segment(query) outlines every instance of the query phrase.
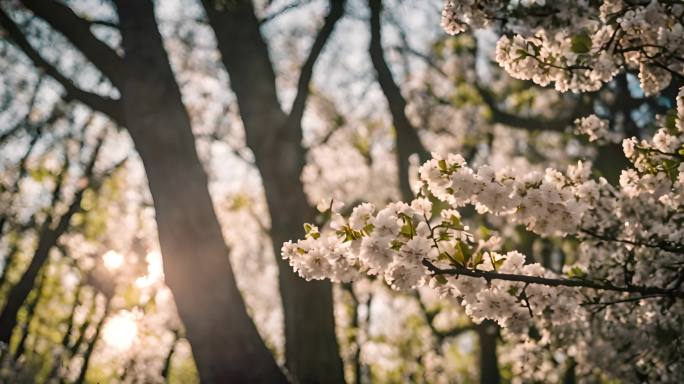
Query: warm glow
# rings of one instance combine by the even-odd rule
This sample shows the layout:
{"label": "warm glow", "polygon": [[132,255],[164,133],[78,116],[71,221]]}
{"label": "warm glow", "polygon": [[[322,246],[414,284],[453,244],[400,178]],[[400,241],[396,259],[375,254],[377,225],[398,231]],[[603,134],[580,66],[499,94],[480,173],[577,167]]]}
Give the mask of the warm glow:
{"label": "warm glow", "polygon": [[141,288],[148,287],[158,282],[163,281],[164,274],[161,253],[154,251],[147,254],[146,258],[147,266],[147,274],[144,276],[136,279],[135,285]]}
{"label": "warm glow", "polygon": [[121,311],[109,319],[105,325],[103,331],[103,338],[107,345],[119,350],[126,350],[131,348],[137,336],[138,327],[137,326],[134,314],[129,311]]}
{"label": "warm glow", "polygon": [[102,257],[105,266],[109,271],[113,271],[119,269],[123,263],[124,258],[121,254],[115,251],[111,250],[105,253]]}

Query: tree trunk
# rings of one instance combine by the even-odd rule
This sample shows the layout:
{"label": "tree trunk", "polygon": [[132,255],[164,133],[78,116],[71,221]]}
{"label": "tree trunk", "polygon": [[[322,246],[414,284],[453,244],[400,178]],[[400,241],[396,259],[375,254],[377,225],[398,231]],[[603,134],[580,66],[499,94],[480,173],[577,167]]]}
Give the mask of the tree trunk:
{"label": "tree trunk", "polygon": [[14,328],[17,323],[17,315],[20,309],[25,302],[34,286],[34,283],[40,270],[48,259],[49,253],[52,248],[56,243],[59,236],[56,232],[46,228],[40,237],[38,246],[30,263],[27,269],[22,275],[17,284],[12,287],[8,294],[5,305],[0,316],[0,342],[10,345],[9,344]]}
{"label": "tree trunk", "polygon": [[308,203],[299,177],[304,163],[304,151],[301,144],[301,127],[299,121],[290,121],[280,107],[275,86],[275,76],[268,54],[267,47],[259,31],[259,25],[250,2],[241,0],[220,5],[211,0],[203,0],[204,5],[211,25],[215,32],[224,65],[230,77],[232,88],[237,96],[239,108],[246,132],[247,143],[255,154],[256,164],[262,177],[271,219],[271,238],[279,269],[279,285],[284,311],[286,344],[285,349],[286,365],[295,380],[300,383],[340,383],[345,381],[336,337],[333,312],[332,285],[326,281],[307,282],[297,276],[280,256],[282,243],[302,236],[302,223],[313,221],[315,212]]}
{"label": "tree trunk", "polygon": [[480,374],[480,384],[496,384],[500,383],[500,375],[497,356],[497,349],[498,327],[495,323],[490,320],[486,320],[475,327],[478,334],[479,344]]}
{"label": "tree trunk", "polygon": [[57,244],[60,237],[66,232],[69,227],[71,219],[76,212],[80,210],[82,197],[93,180],[93,172],[96,161],[103,142],[104,136],[102,136],[94,149],[89,162],[85,167],[84,176],[88,181],[87,185],[76,192],[66,212],[60,217],[55,216],[55,207],[60,198],[66,170],[68,169],[68,161],[63,169],[52,192],[52,212],[45,220],[41,226],[37,247],[27,269],[22,275],[20,279],[10,290],[7,296],[5,305],[0,316],[0,342],[9,345],[13,330],[17,323],[17,315],[20,308],[26,301],[34,285],[39,272],[48,259],[51,251]]}
{"label": "tree trunk", "polygon": [[[86,376],[94,349],[99,338],[103,327],[106,320],[109,314],[110,308],[110,302],[109,298],[105,301],[103,313],[95,328],[95,332],[92,338],[89,342],[83,356],[83,362],[78,376],[74,383],[75,384],[84,384]],[[97,296],[93,299],[96,300]]]}
{"label": "tree trunk", "polygon": [[197,155],[188,115],[183,104],[154,19],[153,5],[150,1],[132,0],[118,0],[117,5],[125,54],[124,64],[125,78],[122,89],[125,121],[144,164],[153,198],[167,284],[171,288],[197,364],[201,380],[206,383],[240,382],[259,383],[286,382],[286,378],[265,346],[245,309],[244,303],[235,283],[229,260],[229,251],[224,241],[207,186],[207,178]]}
{"label": "tree trunk", "polygon": [[20,340],[14,353],[14,360],[18,361],[20,357],[24,354],[26,348],[26,344],[29,334],[31,324],[35,314],[35,312],[42,297],[45,288],[47,277],[46,269],[43,271],[35,289],[35,295],[27,305],[25,321],[21,329],[22,331],[22,335]]}

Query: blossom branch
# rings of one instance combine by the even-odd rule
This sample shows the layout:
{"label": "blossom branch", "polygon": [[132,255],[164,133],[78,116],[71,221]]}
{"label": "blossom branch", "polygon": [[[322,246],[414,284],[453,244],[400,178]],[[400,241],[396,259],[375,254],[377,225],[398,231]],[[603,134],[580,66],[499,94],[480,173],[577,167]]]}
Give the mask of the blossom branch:
{"label": "blossom branch", "polygon": [[656,243],[637,241],[619,238],[612,237],[594,232],[587,229],[580,229],[580,232],[599,240],[605,241],[622,243],[635,246],[642,247],[652,248],[674,253],[680,254],[684,254],[684,246],[676,244],[669,242],[662,242]]}
{"label": "blossom branch", "polygon": [[651,287],[634,285],[624,286],[617,286],[609,282],[602,283],[588,280],[580,279],[549,278],[536,276],[503,273],[492,271],[486,271],[461,267],[443,268],[438,267],[424,258],[423,263],[434,275],[452,275],[457,276],[461,275],[478,278],[483,278],[488,281],[495,280],[499,280],[512,281],[556,287],[562,286],[569,287],[578,287],[609,291],[635,293],[650,297],[661,296],[676,298],[684,298],[684,292],[674,289],[668,289],[657,287]]}

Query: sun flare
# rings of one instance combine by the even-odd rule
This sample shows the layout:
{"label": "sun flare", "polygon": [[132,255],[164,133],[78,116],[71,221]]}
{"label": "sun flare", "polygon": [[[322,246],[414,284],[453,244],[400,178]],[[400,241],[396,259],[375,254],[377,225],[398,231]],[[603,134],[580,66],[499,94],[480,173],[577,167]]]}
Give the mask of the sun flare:
{"label": "sun flare", "polygon": [[108,320],[103,330],[103,338],[107,345],[118,350],[126,350],[131,348],[137,337],[138,332],[138,328],[135,316],[129,311],[121,311]]}
{"label": "sun flare", "polygon": [[107,270],[112,271],[116,270],[121,267],[124,261],[124,256],[121,254],[113,250],[108,250],[102,257],[104,265],[107,269]]}

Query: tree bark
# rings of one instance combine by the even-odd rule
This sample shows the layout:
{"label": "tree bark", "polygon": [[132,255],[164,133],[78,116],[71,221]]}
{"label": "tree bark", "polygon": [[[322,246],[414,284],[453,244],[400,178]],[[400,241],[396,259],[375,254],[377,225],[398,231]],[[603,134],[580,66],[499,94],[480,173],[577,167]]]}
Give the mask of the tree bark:
{"label": "tree bark", "polygon": [[475,327],[478,334],[479,343],[480,383],[483,384],[499,384],[501,379],[498,365],[497,350],[498,326],[490,320],[486,320]]}
{"label": "tree bark", "polygon": [[[257,166],[262,177],[271,219],[271,239],[279,270],[279,286],[284,310],[286,343],[285,347],[286,365],[295,380],[300,383],[340,383],[345,381],[336,337],[333,312],[332,285],[326,281],[307,282],[296,275],[280,255],[283,242],[301,237],[303,223],[312,221],[315,217],[315,212],[308,203],[299,177],[304,164],[304,150],[301,143],[302,138],[301,123],[296,116],[305,101],[297,97],[291,119],[282,111],[277,96],[274,71],[251,2],[242,0],[220,5],[211,0],[202,0],[210,23],[215,32],[223,63],[230,77],[232,90],[236,93],[241,116],[245,127],[247,143],[254,153]],[[308,91],[308,81],[300,81],[300,90]]]}
{"label": "tree bark", "polygon": [[125,73],[122,89],[123,109],[126,123],[145,167],[154,204],[166,280],[173,293],[191,345],[201,379],[205,383],[241,382],[260,383],[287,382],[285,377],[261,339],[246,311],[243,300],[237,288],[229,261],[229,252],[222,235],[207,186],[207,178],[196,152],[188,114],[185,109],[156,25],[152,1],[118,0],[117,5],[125,55],[123,69]]}

